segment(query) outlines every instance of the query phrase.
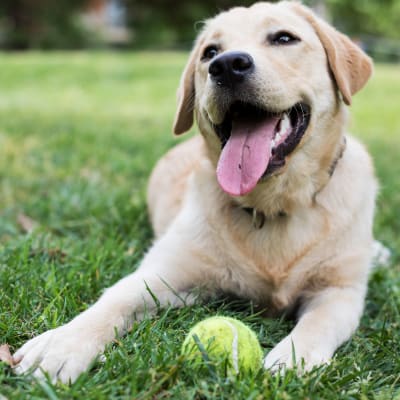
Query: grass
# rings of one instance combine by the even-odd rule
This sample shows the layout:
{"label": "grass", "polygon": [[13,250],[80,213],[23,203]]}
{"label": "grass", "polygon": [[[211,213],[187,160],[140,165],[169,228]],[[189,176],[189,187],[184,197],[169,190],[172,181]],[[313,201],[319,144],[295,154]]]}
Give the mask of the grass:
{"label": "grass", "polygon": [[[156,160],[177,141],[170,134],[175,104],[175,89],[187,55],[168,53],[106,54],[64,53],[1,54],[0,99],[0,342],[8,342],[14,350],[31,337],[68,321],[98,298],[102,290],[134,269],[151,243],[152,237],[145,207],[145,190],[147,177]],[[257,333],[265,352],[290,331],[292,323],[277,319],[263,319],[252,312],[252,305],[244,301],[222,299],[177,310],[168,309],[159,312],[157,317],[137,324],[131,333],[108,348],[106,363],[96,365],[71,386],[35,383],[24,377],[14,376],[5,365],[0,364],[0,393],[10,399],[86,399],[189,399],[193,398],[238,399],[400,399],[400,162],[400,66],[377,66],[375,76],[366,89],[355,97],[352,112],[351,130],[366,143],[374,158],[381,185],[375,228],[376,236],[394,251],[390,268],[376,270],[371,277],[366,309],[359,330],[339,351],[331,364],[300,377],[291,372],[281,377],[262,372],[252,377],[234,380],[192,370],[178,354],[182,339],[194,323],[216,313],[238,317],[251,325]],[[32,234],[26,234],[17,221],[21,212],[41,224]]]}

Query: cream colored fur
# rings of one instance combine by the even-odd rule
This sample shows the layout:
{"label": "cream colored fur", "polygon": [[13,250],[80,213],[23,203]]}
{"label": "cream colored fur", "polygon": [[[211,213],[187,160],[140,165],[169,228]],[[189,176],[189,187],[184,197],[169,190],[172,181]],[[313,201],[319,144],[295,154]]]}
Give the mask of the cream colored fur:
{"label": "cream colored fur", "polygon": [[[148,289],[156,295],[160,304],[180,306],[193,302],[197,293],[206,296],[222,290],[251,299],[274,315],[300,304],[297,326],[266,355],[264,366],[273,370],[282,366],[293,367],[293,348],[296,361],[303,360],[306,369],[329,361],[337,347],[347,340],[357,327],[363,308],[372,253],[372,223],[377,185],[369,156],[361,143],[347,135],[347,146],[332,175],[328,172],[339,155],[345,133],[346,111],[344,101],[349,105],[352,95],[362,87],[371,73],[371,60],[348,39],[312,14],[308,9],[296,3],[282,2],[276,4],[258,3],[249,8],[236,8],[221,14],[207,22],[196,43],[182,78],[174,132],[179,134],[189,129],[196,117],[201,134],[171,150],[156,166],[149,183],[148,200],[152,222],[157,239],[137,270],[108,289],[93,306],[67,324],[28,341],[16,354],[23,358],[18,371],[23,372],[36,366],[35,376],[42,376],[41,370],[47,371],[52,379],[75,380],[114,337],[116,332],[124,334],[135,318],[139,319],[157,307]],[[310,125],[300,144],[288,158],[285,168],[257,186],[249,195],[234,199],[222,191],[216,180],[215,170],[221,147],[210,122],[221,123],[228,106],[218,98],[208,75],[208,64],[200,60],[203,49],[209,44],[219,42],[222,51],[237,50],[249,52],[255,61],[256,69],[249,94],[243,93],[242,97],[250,96],[266,107],[277,111],[286,109],[300,101],[308,102],[312,110]],[[273,47],[266,42],[267,33],[277,30],[291,31],[301,38],[301,42],[293,46]],[[255,229],[250,216],[242,207],[251,207],[266,215],[263,228]]]}

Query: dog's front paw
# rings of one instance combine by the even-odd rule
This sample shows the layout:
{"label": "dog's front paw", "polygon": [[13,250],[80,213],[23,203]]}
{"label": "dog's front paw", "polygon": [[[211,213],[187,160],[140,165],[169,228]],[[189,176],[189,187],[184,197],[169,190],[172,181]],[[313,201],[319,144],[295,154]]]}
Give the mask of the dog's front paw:
{"label": "dog's front paw", "polygon": [[15,360],[22,359],[15,370],[19,374],[30,372],[36,377],[41,379],[44,378],[46,373],[53,382],[59,380],[66,383],[75,381],[79,375],[87,369],[95,358],[103,349],[90,332],[73,325],[68,324],[48,331],[32,339],[26,343],[18,350],[14,356]]}
{"label": "dog's front paw", "polygon": [[291,336],[287,336],[270,351],[264,360],[264,368],[268,369],[272,372],[283,371],[286,369],[297,367],[299,372],[308,371],[314,367],[324,364],[329,363],[332,356],[332,352],[322,346],[310,345],[307,341],[303,342],[299,340],[294,341]]}

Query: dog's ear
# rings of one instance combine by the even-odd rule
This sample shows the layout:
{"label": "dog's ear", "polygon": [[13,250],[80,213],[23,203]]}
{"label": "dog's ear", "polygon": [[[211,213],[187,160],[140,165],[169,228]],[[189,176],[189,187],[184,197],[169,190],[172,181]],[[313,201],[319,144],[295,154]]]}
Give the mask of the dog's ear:
{"label": "dog's ear", "polygon": [[195,78],[194,80],[196,62],[199,55],[200,48],[203,42],[202,36],[199,36],[195,43],[181,77],[180,83],[177,94],[178,100],[178,105],[173,126],[173,130],[176,135],[179,135],[189,130],[193,124],[193,120],[195,96]]}
{"label": "dog's ear", "polygon": [[328,60],[330,69],[336,82],[338,88],[342,95],[344,101],[347,105],[351,105],[351,97],[363,87],[371,75],[373,70],[372,61],[359,47],[346,36],[318,17],[307,8],[297,3],[293,3],[292,6],[296,12],[305,18],[311,25],[317,34],[325,50]]}

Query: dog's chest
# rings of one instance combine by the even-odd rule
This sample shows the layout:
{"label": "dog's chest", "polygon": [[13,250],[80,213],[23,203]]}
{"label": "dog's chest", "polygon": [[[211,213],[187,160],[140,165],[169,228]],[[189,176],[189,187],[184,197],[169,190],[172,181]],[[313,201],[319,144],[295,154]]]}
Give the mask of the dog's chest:
{"label": "dog's chest", "polygon": [[223,261],[217,271],[219,282],[224,290],[233,291],[240,295],[264,301],[282,302],[278,298],[290,298],[296,293],[286,293],[298,291],[302,285],[302,281],[292,282],[299,268],[306,270],[313,267],[314,250],[329,232],[328,224],[322,215],[316,211],[309,210],[290,216],[280,216],[271,220],[266,219],[261,228],[255,226],[250,216],[243,212],[243,210],[233,209],[225,215],[225,223],[214,239],[218,243],[218,247],[223,250]]}

